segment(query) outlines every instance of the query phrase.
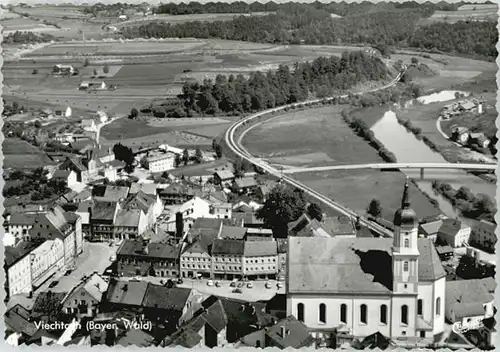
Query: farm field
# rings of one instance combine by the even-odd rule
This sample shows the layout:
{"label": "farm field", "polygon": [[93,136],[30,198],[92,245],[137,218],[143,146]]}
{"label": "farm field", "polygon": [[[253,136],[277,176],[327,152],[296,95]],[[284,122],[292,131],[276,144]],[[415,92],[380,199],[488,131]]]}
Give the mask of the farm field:
{"label": "farm field", "polygon": [[254,156],[266,158],[272,163],[294,166],[317,166],[370,163],[382,161],[375,150],[365,141],[354,134],[341,117],[341,112],[344,106],[327,106],[308,110],[287,113],[263,122],[252,129],[243,137],[242,143]]}
{"label": "farm field", "polygon": [[202,41],[194,40],[164,40],[166,41],[159,40],[157,41],[109,41],[95,42],[91,41],[85,42],[56,43],[34,51],[29,54],[30,57],[43,56],[69,55],[76,55],[74,54],[95,56],[102,55],[131,55],[138,54],[145,55],[149,53],[153,54],[170,53],[196,49],[207,44]]}
{"label": "farm field", "polygon": [[436,11],[429,19],[422,20],[421,24],[428,24],[440,22],[452,23],[460,21],[464,21],[469,20],[479,21],[494,20],[498,18],[498,5],[494,4],[470,4],[461,6],[457,11]]}
{"label": "farm field", "polygon": [[5,36],[6,35],[19,31],[43,32],[50,34],[55,34],[51,32],[58,32],[60,30],[54,26],[45,24],[42,22],[36,21],[29,18],[23,17],[19,17],[15,18],[9,18],[0,20],[0,24],[3,28],[3,32]]}
{"label": "farm field", "polygon": [[3,141],[2,148],[4,157],[3,166],[6,169],[10,168],[19,169],[33,169],[51,164],[52,163],[48,156],[38,149],[27,142],[20,139],[12,138],[7,138]]}
{"label": "farm field", "polygon": [[[394,214],[401,205],[401,199],[405,177],[404,173],[398,172],[383,172],[376,170],[343,170],[345,171],[305,173],[294,174],[294,178],[326,196],[355,211],[361,214],[365,214],[368,206],[372,199],[378,199],[382,207],[382,216],[384,219],[392,222]],[[414,185],[410,183],[410,197],[411,205],[417,214],[419,218],[441,214]]]}
{"label": "farm field", "polygon": [[250,14],[246,13],[216,13],[200,14],[178,15],[157,14],[153,16],[139,17],[133,17],[129,20],[114,23],[113,26],[119,27],[143,25],[154,22],[163,22],[175,24],[196,21],[208,22],[221,21],[228,21],[240,16],[264,16],[272,13],[270,12],[254,12]]}
{"label": "farm field", "polygon": [[[454,57],[445,55],[434,54],[430,54],[430,58],[418,57],[419,62],[428,66],[437,75],[428,77],[415,77],[414,81],[422,86],[425,90],[430,89],[437,91],[449,88],[454,85],[462,84],[466,81],[472,80],[481,75],[486,75],[495,78],[497,69],[495,63],[458,57]],[[413,56],[411,52],[404,52],[404,54],[397,54],[391,55],[391,60],[402,60],[408,63]]]}
{"label": "farm field", "polygon": [[163,143],[178,145],[178,144],[187,145],[195,144],[200,145],[210,145],[213,138],[223,133],[228,127],[231,122],[218,119],[214,119],[210,118],[206,119],[200,118],[184,119],[163,121],[153,118],[151,122],[143,120],[133,120],[126,118],[122,118],[104,127],[101,132],[102,139],[111,142],[116,141],[121,141],[125,144],[134,146],[139,144],[150,143],[155,145]]}

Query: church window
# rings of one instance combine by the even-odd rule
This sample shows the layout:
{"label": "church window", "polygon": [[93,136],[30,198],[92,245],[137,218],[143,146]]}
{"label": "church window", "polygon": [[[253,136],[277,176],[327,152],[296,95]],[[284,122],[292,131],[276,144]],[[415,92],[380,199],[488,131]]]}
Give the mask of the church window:
{"label": "church window", "polygon": [[360,307],[360,322],[363,324],[367,324],[367,306],[364,304],[363,303]]}
{"label": "church window", "polygon": [[323,303],[322,302],[319,306],[319,321],[322,323],[326,323],[326,305]]}
{"label": "church window", "polygon": [[419,299],[417,303],[417,313],[418,315],[422,315],[423,313],[423,300],[421,299]]}
{"label": "church window", "polygon": [[404,240],[404,247],[409,248],[410,246],[409,240],[410,239],[406,238]]}
{"label": "church window", "polygon": [[403,264],[403,270],[404,272],[408,272],[409,270],[409,265],[408,261],[405,261]]}
{"label": "church window", "polygon": [[342,304],[341,306],[340,313],[340,322],[345,323],[347,323],[347,306],[346,304]]}
{"label": "church window", "polygon": [[408,307],[407,305],[403,305],[401,308],[401,323],[407,325],[408,323]]}
{"label": "church window", "polygon": [[387,324],[387,305],[381,305],[380,308],[380,323],[385,324]]}
{"label": "church window", "polygon": [[440,316],[438,315],[440,315],[441,305],[441,299],[438,297],[436,300],[436,315]]}
{"label": "church window", "polygon": [[299,303],[297,306],[297,319],[302,322],[304,322],[304,305],[303,303]]}

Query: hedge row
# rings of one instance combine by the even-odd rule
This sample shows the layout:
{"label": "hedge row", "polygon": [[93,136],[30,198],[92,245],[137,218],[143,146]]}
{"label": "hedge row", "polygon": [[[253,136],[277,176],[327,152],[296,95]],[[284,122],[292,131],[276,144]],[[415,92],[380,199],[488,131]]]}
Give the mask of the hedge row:
{"label": "hedge row", "polygon": [[385,147],[375,136],[366,123],[362,120],[358,118],[350,116],[350,115],[347,111],[343,110],[341,114],[343,119],[346,124],[351,128],[355,134],[367,141],[371,147],[378,151],[379,156],[386,162],[391,163],[396,163],[397,161],[395,155],[391,152],[385,148]]}

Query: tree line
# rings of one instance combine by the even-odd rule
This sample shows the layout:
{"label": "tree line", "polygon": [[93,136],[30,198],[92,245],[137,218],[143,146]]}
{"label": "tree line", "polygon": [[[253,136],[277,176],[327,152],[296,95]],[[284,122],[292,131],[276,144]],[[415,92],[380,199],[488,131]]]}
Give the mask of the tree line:
{"label": "tree line", "polygon": [[4,36],[3,40],[4,44],[20,44],[41,43],[45,43],[57,40],[57,38],[51,34],[45,33],[21,32],[17,31]]}
{"label": "tree line", "polygon": [[[175,3],[162,4],[153,9],[153,13],[175,15],[181,15],[211,13],[241,13],[264,12],[274,12],[297,4],[292,2],[282,3],[278,4],[272,1],[264,3],[257,2],[249,3],[241,1],[228,3],[218,2],[201,3],[195,2],[173,4]],[[335,2],[325,3],[317,1],[308,5],[308,6],[342,16],[368,11],[373,11],[382,8],[395,8],[400,9],[417,8],[424,9],[428,13],[432,13],[437,10],[444,11],[455,11],[466,2],[459,2],[449,4],[445,2],[420,4],[414,1],[390,4],[376,4],[366,1],[359,3]]]}
{"label": "tree line", "polygon": [[[357,44],[379,46],[412,47],[421,49],[456,53],[479,56],[493,60],[497,56],[495,47],[498,40],[495,21],[483,22],[461,21],[452,24],[444,23],[421,26],[421,20],[431,15],[436,9],[435,4],[421,5],[409,3],[403,4],[358,4],[340,5],[337,9],[335,4],[312,4],[290,3],[285,6],[277,5],[274,13],[263,16],[239,16],[229,21],[202,22],[198,21],[174,24],[162,22],[154,22],[143,25],[126,27],[122,30],[122,35],[127,38],[145,37],[150,38],[181,37],[212,38],[269,43],[327,45]],[[167,4],[162,7],[161,13],[200,13],[200,6]],[[236,12],[250,12],[232,3]],[[337,13],[345,17],[332,18],[331,13]],[[207,9],[213,9],[222,4],[217,4]]]}
{"label": "tree line", "polygon": [[343,53],[341,57],[319,57],[312,62],[296,63],[293,69],[285,65],[280,65],[276,71],[269,71],[265,73],[258,71],[251,73],[249,79],[241,75],[217,75],[214,83],[208,79],[204,80],[201,84],[197,82],[186,82],[179,97],[183,102],[184,108],[189,116],[195,113],[210,114],[226,113],[237,114],[262,110],[293,103],[305,100],[311,96],[325,96],[334,94],[347,89],[360,82],[371,81],[378,81],[388,77],[388,70],[381,60],[359,51],[357,52]]}
{"label": "tree line", "polygon": [[496,205],[488,195],[484,194],[480,194],[476,195],[471,192],[469,188],[463,186],[456,190],[447,183],[439,181],[432,181],[432,187],[434,191],[440,194],[444,197],[465,217],[478,220],[486,220],[495,223]]}

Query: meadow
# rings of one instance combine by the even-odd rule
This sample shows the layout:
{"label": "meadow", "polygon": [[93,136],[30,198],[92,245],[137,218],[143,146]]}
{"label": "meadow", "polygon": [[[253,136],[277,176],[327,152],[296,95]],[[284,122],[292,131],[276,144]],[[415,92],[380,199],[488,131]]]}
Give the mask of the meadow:
{"label": "meadow", "polygon": [[422,20],[420,24],[429,24],[439,22],[454,23],[460,21],[477,21],[496,20],[498,17],[498,5],[494,4],[470,4],[459,7],[457,11],[436,11],[430,18]]}
{"label": "meadow", "polygon": [[364,140],[354,134],[341,117],[341,112],[346,106],[326,106],[318,108],[289,112],[258,124],[243,136],[242,143],[253,155],[267,159],[273,163],[294,166],[317,166],[370,163],[382,161],[375,150]]}
{"label": "meadow", "polygon": [[3,168],[8,169],[8,168],[19,169],[33,169],[51,164],[52,162],[47,155],[27,142],[16,138],[7,138],[3,141],[2,150],[4,157],[3,164]]}
{"label": "meadow", "polygon": [[[376,198],[380,201],[382,208],[382,218],[392,222],[396,210],[400,208],[405,176],[402,172],[384,172],[376,170],[346,170],[341,171],[301,173],[294,175],[294,178],[335,201],[361,214],[366,214],[366,210],[371,200]],[[419,218],[441,214],[439,209],[435,208],[423,194],[412,184],[410,184],[410,197],[411,205]]]}

